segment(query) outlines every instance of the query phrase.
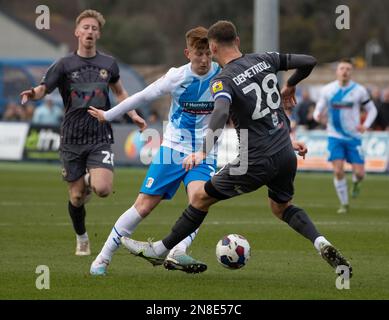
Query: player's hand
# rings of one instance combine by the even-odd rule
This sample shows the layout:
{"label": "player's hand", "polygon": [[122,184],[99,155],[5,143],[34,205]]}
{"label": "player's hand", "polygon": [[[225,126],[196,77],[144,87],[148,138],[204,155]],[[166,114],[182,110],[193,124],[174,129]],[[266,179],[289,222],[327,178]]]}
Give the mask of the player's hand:
{"label": "player's hand", "polygon": [[138,126],[139,127],[139,131],[142,132],[147,128],[147,124],[145,120],[137,114],[133,115],[132,114],[131,118],[134,124]]}
{"label": "player's hand", "polygon": [[189,155],[183,160],[183,168],[187,171],[191,170],[194,167],[199,164],[206,158],[206,154],[204,152],[200,151],[196,152]]}
{"label": "player's hand", "polygon": [[95,118],[100,122],[105,122],[106,120],[104,116],[104,110],[98,109],[92,106],[89,106],[88,113]]}
{"label": "player's hand", "polygon": [[301,141],[293,141],[292,144],[295,151],[297,151],[299,156],[303,157],[304,160],[305,158],[305,156],[308,151],[307,147],[305,143]]}
{"label": "player's hand", "polygon": [[357,126],[357,131],[363,134],[365,131],[366,133],[367,128],[361,124]]}
{"label": "player's hand", "polygon": [[285,109],[292,109],[296,104],[297,103],[295,95],[296,87],[294,86],[289,86],[285,85],[282,89],[281,92],[281,96],[283,104]]}
{"label": "player's hand", "polygon": [[27,103],[27,102],[35,97],[35,92],[34,88],[30,88],[32,89],[26,90],[20,93],[21,99],[21,104],[23,105]]}

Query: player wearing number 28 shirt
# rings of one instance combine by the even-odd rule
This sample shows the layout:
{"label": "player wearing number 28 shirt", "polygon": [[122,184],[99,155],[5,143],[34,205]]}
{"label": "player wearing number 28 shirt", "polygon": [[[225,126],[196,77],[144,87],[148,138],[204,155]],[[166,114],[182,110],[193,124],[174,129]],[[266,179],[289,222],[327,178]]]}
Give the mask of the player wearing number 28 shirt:
{"label": "player wearing number 28 shirt", "polygon": [[[224,67],[222,73],[217,76],[212,82],[211,91],[215,99],[226,99],[231,103],[230,110],[231,116],[238,134],[240,137],[240,129],[248,129],[248,139],[247,143],[248,149],[249,164],[253,164],[265,156],[271,156],[286,147],[291,145],[291,141],[289,135],[289,121],[281,105],[281,98],[278,87],[276,73],[281,70],[287,70],[288,56],[276,53],[266,53],[262,54],[246,54],[241,57],[230,62]],[[242,138],[240,143],[245,143]]]}
{"label": "player wearing number 28 shirt", "polygon": [[[209,46],[213,57],[223,69],[211,82],[210,89],[215,101],[211,118],[208,126],[210,130],[204,139],[202,150],[188,156],[183,162],[184,167],[191,169],[202,161],[212,149],[216,139],[214,132],[221,131],[228,116],[232,117],[238,132],[240,144],[239,156],[214,175],[203,187],[198,189],[190,203],[172,229],[171,233],[161,240],[153,243],[144,242],[123,238],[122,241],[133,254],[152,259],[164,259],[171,248],[199,227],[205,218],[211,205],[217,202],[254,191],[265,185],[267,186],[270,207],[274,215],[310,241],[326,261],[333,267],[344,265],[348,268],[351,276],[351,265],[329,241],[319,233],[307,214],[304,210],[292,204],[294,189],[293,184],[297,166],[297,161],[294,149],[303,155],[307,152],[302,143],[292,142],[289,135],[289,124],[283,108],[283,102],[287,105],[295,102],[295,86],[309,75],[316,63],[315,57],[305,55],[269,53],[259,54],[244,54],[240,52],[238,36],[234,25],[228,21],[219,21],[210,27],[208,31]],[[278,87],[276,72],[289,69],[296,69],[288,80],[281,94]]]}

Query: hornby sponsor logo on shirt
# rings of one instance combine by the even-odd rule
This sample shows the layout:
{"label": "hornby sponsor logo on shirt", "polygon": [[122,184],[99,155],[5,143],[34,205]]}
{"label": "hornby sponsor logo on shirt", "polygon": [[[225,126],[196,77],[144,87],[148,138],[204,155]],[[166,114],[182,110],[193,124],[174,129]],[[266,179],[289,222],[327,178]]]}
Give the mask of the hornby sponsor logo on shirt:
{"label": "hornby sponsor logo on shirt", "polygon": [[185,113],[186,112],[194,114],[211,114],[214,107],[214,102],[210,101],[206,102],[199,102],[193,101],[195,102],[182,102],[182,106]]}
{"label": "hornby sponsor logo on shirt", "polygon": [[332,108],[337,109],[351,109],[353,106],[353,102],[341,101],[336,101],[332,103]]}

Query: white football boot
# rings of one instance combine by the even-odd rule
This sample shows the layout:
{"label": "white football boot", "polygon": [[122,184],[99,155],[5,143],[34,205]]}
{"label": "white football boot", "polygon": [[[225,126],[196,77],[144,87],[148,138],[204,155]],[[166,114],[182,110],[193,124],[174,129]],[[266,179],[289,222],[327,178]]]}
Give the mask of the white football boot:
{"label": "white football boot", "polygon": [[90,245],[89,240],[82,241],[77,239],[77,242],[75,255],[80,256],[87,256],[91,254]]}
{"label": "white football boot", "polygon": [[153,247],[153,243],[150,240],[146,242],[138,241],[126,237],[122,237],[121,239],[121,243],[122,243],[124,247],[126,247],[131,254],[141,257],[145,259],[155,266],[163,264],[166,257],[166,255],[164,256],[160,256],[156,254]]}
{"label": "white football boot", "polygon": [[96,276],[105,276],[107,273],[107,269],[110,262],[110,261],[99,256],[97,256],[95,260],[92,263],[90,269],[90,274]]}

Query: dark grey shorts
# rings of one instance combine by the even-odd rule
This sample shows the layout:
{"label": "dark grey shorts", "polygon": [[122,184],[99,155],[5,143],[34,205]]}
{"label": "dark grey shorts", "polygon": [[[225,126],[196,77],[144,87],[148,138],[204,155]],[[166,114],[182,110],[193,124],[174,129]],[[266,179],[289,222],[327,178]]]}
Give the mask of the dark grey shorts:
{"label": "dark grey shorts", "polygon": [[255,165],[248,165],[247,171],[238,169],[240,165],[232,163],[228,164],[213,176],[205,185],[205,190],[209,196],[221,200],[228,199],[236,196],[254,191],[265,185],[268,187],[268,196],[277,203],[285,203],[291,200],[294,194],[294,180],[297,168],[297,159],[292,146],[288,146],[277,153],[269,157],[264,157],[255,161]]}
{"label": "dark grey shorts", "polygon": [[86,173],[86,169],[97,168],[105,168],[113,171],[113,158],[114,156],[112,152],[111,144],[102,143],[98,144],[88,145],[66,144],[62,145],[60,149],[60,159],[62,163],[62,173],[64,181],[72,182],[77,180]]}

